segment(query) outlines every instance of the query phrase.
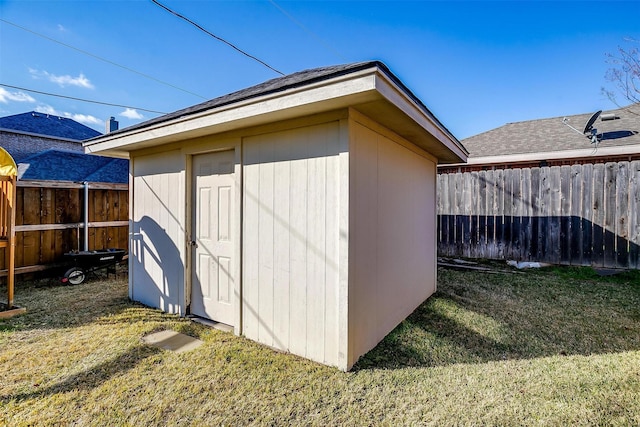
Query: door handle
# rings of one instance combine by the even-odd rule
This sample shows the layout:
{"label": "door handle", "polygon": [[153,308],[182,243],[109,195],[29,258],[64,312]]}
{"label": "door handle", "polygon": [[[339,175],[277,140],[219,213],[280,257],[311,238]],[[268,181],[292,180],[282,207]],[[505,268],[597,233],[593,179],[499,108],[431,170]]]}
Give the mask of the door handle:
{"label": "door handle", "polygon": [[196,241],[189,241],[188,244],[190,246],[195,247],[193,248],[198,248],[198,245]]}

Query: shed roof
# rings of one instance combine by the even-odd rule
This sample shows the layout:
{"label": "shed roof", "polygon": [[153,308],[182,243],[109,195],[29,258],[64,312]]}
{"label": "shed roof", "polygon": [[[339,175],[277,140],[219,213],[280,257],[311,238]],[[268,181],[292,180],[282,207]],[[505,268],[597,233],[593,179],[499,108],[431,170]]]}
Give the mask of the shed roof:
{"label": "shed roof", "polygon": [[18,164],[18,177],[22,180],[41,180],[112,183],[128,183],[128,161],[123,159],[117,159],[101,156],[88,155],[83,153],[51,149],[36,154],[22,160]]}
{"label": "shed roof", "polygon": [[0,129],[19,132],[46,136],[78,141],[78,142],[101,135],[101,133],[70,118],[32,111],[24,113],[2,117],[0,117]]}
{"label": "shed roof", "polygon": [[[593,126],[597,131],[600,141],[596,146],[581,133],[593,112],[566,117],[567,123],[581,132],[577,132],[562,122],[565,117],[558,117],[509,123],[498,128],[464,139],[462,142],[469,152],[468,164],[497,163],[505,163],[513,161],[523,161],[548,160],[552,158],[572,158],[588,156],[609,156],[613,154],[623,154],[640,153],[640,104],[634,104],[627,107],[603,112]],[[603,121],[601,117],[612,114],[620,119]]]}
{"label": "shed roof", "polygon": [[353,107],[375,119],[430,152],[444,162],[460,161],[466,159],[466,152],[463,146],[415,95],[380,61],[369,61],[310,69],[281,77],[235,92],[92,139],[84,144],[87,151],[126,157],[131,150],[199,136],[207,135],[252,125],[256,125],[340,108]]}

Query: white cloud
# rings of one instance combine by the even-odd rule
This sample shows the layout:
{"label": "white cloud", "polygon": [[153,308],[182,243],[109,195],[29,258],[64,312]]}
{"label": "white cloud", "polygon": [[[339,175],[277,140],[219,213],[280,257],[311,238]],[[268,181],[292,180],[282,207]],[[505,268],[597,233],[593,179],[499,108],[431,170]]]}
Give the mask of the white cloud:
{"label": "white cloud", "polygon": [[104,121],[90,115],[64,113],[65,117],[68,117],[78,122],[89,125],[104,125]]}
{"label": "white cloud", "polygon": [[45,114],[49,114],[59,116],[63,116],[63,114],[54,109],[52,106],[44,104],[39,104],[35,109],[36,112],[39,112]]}
{"label": "white cloud", "polygon": [[62,24],[58,24],[58,30],[61,32],[66,32],[68,31],[67,28],[65,28]]}
{"label": "white cloud", "polygon": [[105,122],[91,115],[80,114],[78,113],[60,112],[51,106],[44,104],[36,106],[35,111],[45,114],[47,114],[70,118],[80,123],[88,125],[98,125],[103,126]]}
{"label": "white cloud", "polygon": [[81,73],[78,77],[74,77],[67,75],[62,76],[58,76],[50,75],[49,78],[52,82],[56,83],[63,87],[69,85],[92,89],[94,88],[93,84]]}
{"label": "white cloud", "polygon": [[135,109],[127,108],[123,112],[119,113],[119,116],[122,116],[131,119],[143,119],[144,117],[143,115],[138,112]]}
{"label": "white cloud", "polygon": [[23,92],[10,92],[0,86],[0,103],[6,104],[10,101],[21,102],[30,102],[32,103],[37,101],[34,98],[27,94]]}
{"label": "white cloud", "polygon": [[69,75],[55,75],[43,70],[42,71],[34,69],[29,68],[29,71],[33,78],[39,79],[44,78],[52,82],[57,84],[62,87],[69,86],[75,86],[84,88],[93,89],[94,85],[90,81],[82,72],[77,77],[73,77]]}

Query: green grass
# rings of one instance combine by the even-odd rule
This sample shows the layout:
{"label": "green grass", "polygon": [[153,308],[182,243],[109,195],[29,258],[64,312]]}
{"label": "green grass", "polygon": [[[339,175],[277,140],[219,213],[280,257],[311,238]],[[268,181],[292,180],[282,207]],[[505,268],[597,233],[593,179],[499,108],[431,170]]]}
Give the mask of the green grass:
{"label": "green grass", "polygon": [[[78,286],[62,287],[43,281],[17,284],[16,304],[28,308],[27,314],[0,322],[0,425],[292,425],[640,425],[640,276],[637,271],[620,276],[600,277],[585,269],[548,269],[514,274],[493,274],[439,270],[439,291],[346,373],[264,347],[243,338],[224,333],[127,301],[127,283],[121,280],[97,280]],[[140,337],[163,328],[176,330],[203,339],[204,344],[192,352],[176,354],[143,345]]]}

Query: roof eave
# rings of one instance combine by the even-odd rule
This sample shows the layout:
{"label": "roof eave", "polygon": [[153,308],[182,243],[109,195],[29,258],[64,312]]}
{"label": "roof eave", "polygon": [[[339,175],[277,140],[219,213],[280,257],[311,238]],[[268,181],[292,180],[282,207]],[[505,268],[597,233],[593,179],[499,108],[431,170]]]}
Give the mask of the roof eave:
{"label": "roof eave", "polygon": [[[254,97],[207,110],[155,123],[128,131],[124,129],[116,134],[102,136],[84,143],[85,151],[118,157],[128,157],[129,152],[142,148],[245,128],[322,112],[361,105],[371,105],[370,118],[380,121],[402,136],[428,150],[435,150],[434,155],[443,163],[465,161],[468,154],[460,142],[385,68],[373,66],[367,68],[282,91]],[[387,118],[380,108],[381,102],[392,105],[394,120]]]}
{"label": "roof eave", "polygon": [[50,135],[31,132],[13,129],[5,128],[0,128],[0,132],[12,133],[16,134],[40,138],[68,142],[77,143],[79,144],[83,142],[83,140]]}
{"label": "roof eave", "polygon": [[148,146],[156,145],[253,126],[300,116],[306,113],[316,112],[321,109],[325,111],[345,107],[357,97],[360,103],[376,97],[374,73],[372,68],[316,83],[279,92],[255,97],[197,113],[172,119],[129,131],[124,130],[114,135],[106,135],[84,143],[85,152],[119,156],[126,155],[131,151]]}
{"label": "roof eave", "polygon": [[617,156],[634,155],[640,152],[640,144],[608,147],[600,147],[596,149],[592,147],[584,149],[565,150],[507,155],[502,155],[475,157],[469,157],[466,163],[452,164],[444,166],[476,166],[485,165],[489,166],[494,165],[522,163],[542,161],[580,159]]}
{"label": "roof eave", "polygon": [[[440,163],[450,163],[465,162],[469,154],[463,145],[411,92],[391,75],[381,72],[375,88],[383,97],[397,108],[414,123],[421,127],[430,137],[425,140],[422,147],[436,156]],[[407,139],[420,145],[420,136],[409,132],[405,135],[400,131],[393,129]],[[399,129],[405,129],[408,125],[399,126]]]}

